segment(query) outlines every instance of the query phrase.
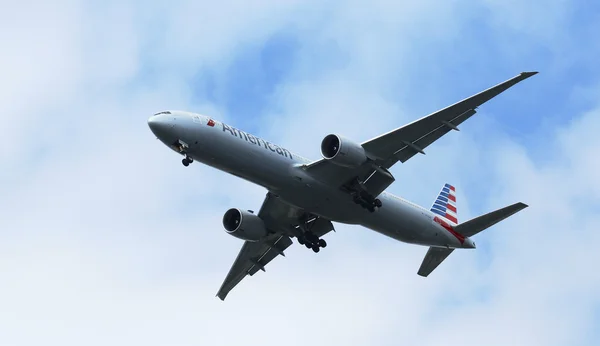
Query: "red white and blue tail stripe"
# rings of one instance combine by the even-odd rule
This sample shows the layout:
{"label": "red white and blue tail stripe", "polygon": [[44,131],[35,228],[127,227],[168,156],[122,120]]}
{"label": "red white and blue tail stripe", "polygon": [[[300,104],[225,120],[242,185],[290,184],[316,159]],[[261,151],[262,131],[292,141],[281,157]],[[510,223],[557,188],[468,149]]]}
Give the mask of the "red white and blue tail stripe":
{"label": "red white and blue tail stripe", "polygon": [[455,225],[458,224],[456,202],[455,187],[449,184],[445,184],[431,208],[430,211],[436,214],[441,216]]}

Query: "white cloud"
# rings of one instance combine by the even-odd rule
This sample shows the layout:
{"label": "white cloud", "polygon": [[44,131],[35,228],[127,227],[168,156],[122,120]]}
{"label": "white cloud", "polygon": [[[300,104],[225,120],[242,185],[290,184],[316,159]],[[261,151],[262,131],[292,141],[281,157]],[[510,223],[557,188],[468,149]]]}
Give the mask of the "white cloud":
{"label": "white cloud", "polygon": [[511,0],[507,1],[489,0],[484,0],[485,8],[494,25],[500,30],[510,30],[512,34],[525,34],[543,43],[552,45],[552,42],[558,39],[563,39],[569,34],[568,30],[559,30],[566,26],[570,18],[569,14],[574,10],[577,5],[577,1],[561,0],[553,0],[544,2]]}
{"label": "white cloud", "polygon": [[[221,73],[245,45],[262,43],[279,30],[298,29],[302,50],[291,77],[280,86],[263,120],[270,120],[260,134],[306,156],[317,157],[320,138],[332,131],[361,141],[422,116],[421,107],[455,102],[418,76],[432,76],[431,85],[445,78],[447,71],[415,65],[415,57],[439,52],[463,36],[466,2],[390,4],[385,3],[332,5],[263,1],[249,7],[241,2],[156,4],[115,2],[100,6],[67,2],[31,12],[14,4],[0,35],[9,43],[0,61],[0,70],[7,80],[0,94],[5,144],[0,157],[10,168],[2,173],[0,252],[0,339],[3,345],[69,344],[230,344],[256,340],[264,344],[436,344],[440,343],[546,345],[583,344],[594,326],[592,314],[600,299],[600,277],[593,266],[599,260],[594,247],[599,241],[594,222],[598,204],[595,178],[600,172],[593,158],[597,147],[598,111],[582,114],[567,127],[549,134],[548,140],[559,150],[556,159],[541,164],[529,151],[485,119],[493,114],[484,105],[462,130],[433,145],[427,153],[393,169],[399,180],[391,190],[428,205],[445,179],[459,186],[461,220],[521,200],[532,206],[477,238],[484,249],[456,252],[427,280],[415,275],[426,249],[402,244],[360,228],[338,225],[338,232],[327,236],[330,245],[318,255],[295,245],[263,272],[243,281],[223,303],[214,296],[242,244],[222,231],[221,216],[228,207],[259,208],[265,190],[196,163],[184,169],[177,156],[153,138],[145,122],[151,113],[165,108],[195,109],[189,77],[203,67]],[[497,30],[538,31],[565,20],[558,10],[544,25],[498,12]],[[341,63],[319,73],[316,57],[329,52],[328,43]],[[235,121],[222,105],[201,104],[201,111]],[[518,94],[528,86],[519,86],[507,93]],[[478,80],[477,84],[493,84],[501,80]],[[415,91],[414,81],[428,91]],[[507,105],[502,110],[525,112]],[[503,94],[494,104],[503,104]]]}

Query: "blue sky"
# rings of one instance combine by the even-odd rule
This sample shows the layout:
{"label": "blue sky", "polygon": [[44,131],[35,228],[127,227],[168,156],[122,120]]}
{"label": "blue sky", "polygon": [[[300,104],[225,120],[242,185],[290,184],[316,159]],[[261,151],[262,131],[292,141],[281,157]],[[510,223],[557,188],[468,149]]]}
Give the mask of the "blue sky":
{"label": "blue sky", "polygon": [[[600,208],[600,165],[595,158],[600,147],[600,43],[600,5],[587,1],[484,1],[358,2],[279,1],[163,2],[122,1],[90,2],[67,0],[50,4],[10,5],[0,36],[7,44],[0,66],[4,80],[0,105],[5,121],[0,133],[5,141],[0,157],[7,168],[1,173],[0,218],[0,338],[5,345],[149,344],[153,345],[229,344],[247,342],[248,335],[256,335],[262,344],[306,344],[297,326],[313,325],[311,344],[400,344],[596,345],[599,336],[600,290],[597,219]],[[460,221],[520,200],[531,207],[477,237],[478,250],[456,252],[425,281],[415,274],[427,249],[400,243],[356,226],[336,225],[337,233],[326,236],[329,246],[317,255],[296,245],[263,272],[245,280],[222,302],[214,296],[242,244],[222,230],[221,217],[231,207],[259,209],[265,190],[197,163],[184,169],[179,158],[153,137],[146,124],[148,116],[163,109],[184,109],[209,115],[284,146],[303,156],[318,158],[321,138],[335,132],[358,141],[367,140],[528,70],[541,72],[479,108],[477,115],[417,157],[392,169],[397,179],[390,191],[428,207],[445,181],[457,186]]]}

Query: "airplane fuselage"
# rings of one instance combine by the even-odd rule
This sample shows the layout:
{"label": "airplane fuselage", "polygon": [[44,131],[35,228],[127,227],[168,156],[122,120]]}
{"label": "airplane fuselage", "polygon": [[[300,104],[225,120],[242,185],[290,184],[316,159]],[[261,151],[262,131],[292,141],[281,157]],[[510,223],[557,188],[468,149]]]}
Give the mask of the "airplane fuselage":
{"label": "airplane fuselage", "polygon": [[402,242],[429,246],[451,248],[473,248],[474,244],[470,239],[454,234],[436,214],[417,205],[387,192],[382,193],[378,196],[383,206],[373,213],[355,203],[347,192],[324,183],[307,173],[302,167],[311,161],[275,144],[226,124],[199,114],[176,111],[156,115],[148,121],[160,140],[176,152],[181,153],[180,145],[185,145],[185,153],[196,161],[226,172],[263,187],[289,204],[318,216],[340,223],[360,225]]}

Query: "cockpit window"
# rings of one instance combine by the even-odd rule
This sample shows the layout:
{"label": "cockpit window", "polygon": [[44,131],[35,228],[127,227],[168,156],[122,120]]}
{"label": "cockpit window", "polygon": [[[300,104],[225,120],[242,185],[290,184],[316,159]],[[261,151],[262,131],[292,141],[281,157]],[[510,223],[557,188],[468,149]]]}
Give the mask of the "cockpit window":
{"label": "cockpit window", "polygon": [[167,114],[171,114],[171,112],[169,111],[161,111],[163,112],[159,112],[153,115]]}

